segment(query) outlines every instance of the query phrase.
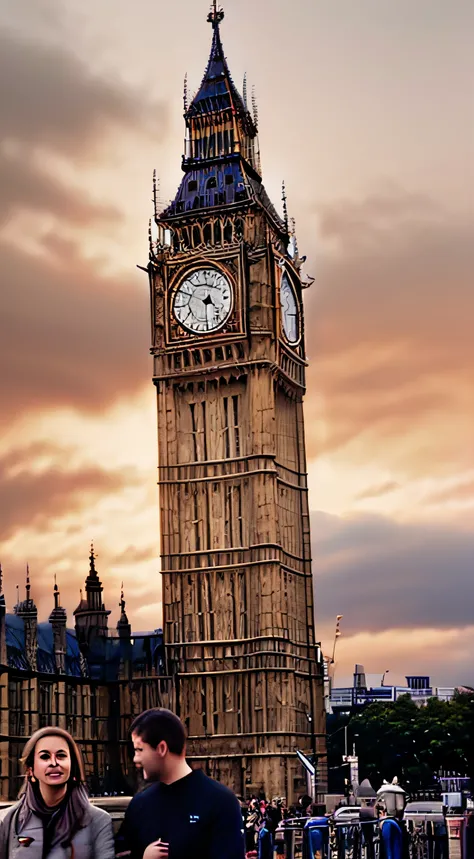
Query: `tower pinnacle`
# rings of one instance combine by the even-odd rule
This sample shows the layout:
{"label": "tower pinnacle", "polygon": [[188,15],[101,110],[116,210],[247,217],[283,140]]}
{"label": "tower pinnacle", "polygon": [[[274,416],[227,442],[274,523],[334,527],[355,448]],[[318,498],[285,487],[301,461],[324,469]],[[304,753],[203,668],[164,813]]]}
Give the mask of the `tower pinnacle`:
{"label": "tower pinnacle", "polygon": [[224,10],[217,5],[217,0],[213,0],[212,6],[207,19],[209,23],[211,23],[214,29],[218,27],[220,22],[224,19]]}
{"label": "tower pinnacle", "polygon": [[90,557],[89,555],[90,565],[90,577],[95,578],[97,578],[97,572],[95,568],[95,560],[96,556],[95,556],[93,540],[91,543]]}

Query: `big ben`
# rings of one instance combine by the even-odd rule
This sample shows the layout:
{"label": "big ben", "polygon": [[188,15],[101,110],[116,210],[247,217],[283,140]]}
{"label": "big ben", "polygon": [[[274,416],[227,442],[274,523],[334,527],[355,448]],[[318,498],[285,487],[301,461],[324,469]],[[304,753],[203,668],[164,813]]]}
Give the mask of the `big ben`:
{"label": "big ben", "polygon": [[319,763],[319,793],[323,787],[322,767],[325,749],[322,661],[314,630],[310,535],[303,413],[306,362],[300,268],[288,232],[288,222],[277,213],[262,184],[256,118],[232,81],[219,33],[223,12],[215,3],[209,17],[213,33],[209,61],[197,94],[185,107],[186,140],[182,164],[183,178],[173,201],[162,213],[155,212],[150,244],[153,381],[157,391],[159,484],[164,637],[168,673],[175,675],[177,710],[188,731],[188,758],[243,796],[263,791],[267,796],[284,796],[290,802],[306,788],[296,749],[311,753]]}

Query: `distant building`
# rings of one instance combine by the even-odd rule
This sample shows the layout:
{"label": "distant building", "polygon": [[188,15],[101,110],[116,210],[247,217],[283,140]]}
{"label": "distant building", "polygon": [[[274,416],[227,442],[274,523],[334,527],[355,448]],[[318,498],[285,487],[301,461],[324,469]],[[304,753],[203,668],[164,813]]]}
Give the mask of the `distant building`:
{"label": "distant building", "polygon": [[[447,701],[452,699],[458,687],[436,687],[431,685],[430,676],[406,676],[406,686],[386,685],[382,682],[378,685],[368,685],[363,665],[355,665],[353,685],[349,687],[331,687],[329,694],[329,704],[328,711],[333,713],[350,712],[374,702],[392,702],[396,700],[402,695],[408,695],[419,705],[426,703],[429,698],[434,697]],[[466,687],[459,687],[460,691]]]}
{"label": "distant building", "polygon": [[84,754],[87,778],[92,793],[131,791],[137,779],[128,750],[128,728],[135,715],[150,706],[174,706],[174,682],[165,676],[162,630],[133,634],[127,617],[123,591],[120,602],[121,614],[115,631],[108,628],[109,611],[105,608],[102,597],[103,590],[95,565],[95,555],[91,547],[89,574],[85,584],[85,594],[74,613],[75,627],[68,628],[66,611],[61,606],[58,585],[54,585],[54,606],[47,622],[38,622],[37,608],[31,595],[30,575],[27,568],[25,599],[16,603],[12,614],[7,614],[0,567],[0,799],[15,798],[23,777],[20,755],[27,738],[37,729],[49,725],[57,725],[70,731],[79,743]]}

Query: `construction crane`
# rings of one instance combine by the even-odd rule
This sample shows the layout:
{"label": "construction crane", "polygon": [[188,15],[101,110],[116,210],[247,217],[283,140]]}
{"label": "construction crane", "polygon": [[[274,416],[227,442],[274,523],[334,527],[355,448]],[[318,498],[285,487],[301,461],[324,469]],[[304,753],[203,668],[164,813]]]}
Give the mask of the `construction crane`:
{"label": "construction crane", "polygon": [[334,679],[336,647],[338,639],[341,635],[340,622],[344,615],[336,615],[336,623],[333,646],[332,657],[326,656],[325,659],[327,670],[328,685],[329,685],[328,693],[330,697],[331,690]]}

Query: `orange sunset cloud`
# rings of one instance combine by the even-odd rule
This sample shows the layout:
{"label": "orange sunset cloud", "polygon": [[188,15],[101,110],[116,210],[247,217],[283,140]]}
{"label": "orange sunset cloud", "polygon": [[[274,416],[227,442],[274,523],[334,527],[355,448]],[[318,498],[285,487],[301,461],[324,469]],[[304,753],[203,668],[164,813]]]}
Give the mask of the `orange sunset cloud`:
{"label": "orange sunset cloud", "polygon": [[[439,685],[472,683],[474,516],[474,341],[471,330],[474,313],[474,218],[467,174],[472,167],[472,112],[465,89],[471,66],[472,6],[461,1],[455,15],[437,0],[382,6],[373,2],[326,4],[228,2],[222,36],[237,85],[246,70],[258,87],[264,181],[277,207],[284,175],[307,271],[316,281],[306,293],[307,395],[305,407],[317,631],[329,652],[336,613],[345,614],[336,670],[341,683],[361,661],[369,672],[429,673]],[[21,10],[7,3],[0,11],[0,249],[2,280],[2,445],[0,451],[0,547],[9,611],[29,562],[33,595],[44,619],[52,608],[53,575],[57,575],[70,623],[88,567],[88,546],[94,538],[106,604],[116,623],[121,582],[125,588],[128,615],[135,629],[156,628],[161,624],[155,395],[151,380],[148,282],[135,264],[146,264],[152,170],[159,168],[163,202],[175,192],[179,180],[183,130],[181,81],[185,71],[197,86],[208,55],[207,4],[189,0],[174,5],[156,0],[102,0],[86,11],[79,0],[26,0]]]}

